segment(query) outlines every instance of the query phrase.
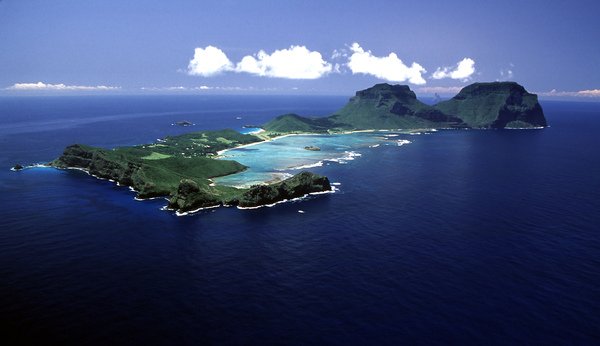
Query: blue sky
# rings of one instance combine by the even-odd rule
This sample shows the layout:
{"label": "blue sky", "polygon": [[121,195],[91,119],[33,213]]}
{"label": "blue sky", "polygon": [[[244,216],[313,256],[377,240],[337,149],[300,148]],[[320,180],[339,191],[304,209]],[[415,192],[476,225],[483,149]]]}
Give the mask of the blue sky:
{"label": "blue sky", "polygon": [[600,1],[309,1],[136,1],[0,0],[0,93],[19,94],[43,91],[53,93],[91,92],[96,93],[262,93],[349,94],[379,82],[407,84],[420,95],[438,91],[452,94],[462,86],[478,81],[513,80],[523,84],[528,90],[558,96],[600,96]]}

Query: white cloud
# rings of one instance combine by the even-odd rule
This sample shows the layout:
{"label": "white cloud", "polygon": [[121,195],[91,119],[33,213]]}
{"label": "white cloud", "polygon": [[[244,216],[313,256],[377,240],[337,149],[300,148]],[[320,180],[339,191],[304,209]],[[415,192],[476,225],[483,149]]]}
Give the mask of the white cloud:
{"label": "white cloud", "polygon": [[323,60],[321,53],[309,50],[304,46],[292,46],[288,49],[276,50],[271,54],[267,54],[263,49],[253,56],[248,55],[243,57],[241,61],[236,66],[235,71],[248,73],[260,76],[291,79],[317,79],[333,71],[333,66],[329,63]]}
{"label": "white cloud", "polygon": [[332,60],[340,59],[341,58],[349,56],[346,49],[341,49],[339,50],[335,49],[332,54],[331,57]]}
{"label": "white cloud", "polygon": [[457,94],[463,88],[458,86],[445,87],[438,86],[434,87],[421,87],[417,89],[418,92],[428,94],[438,93],[439,94]]}
{"label": "white cloud", "polygon": [[190,87],[180,86],[175,86],[153,87],[142,87],[139,89],[143,91],[156,92],[195,92],[218,91],[223,91],[227,92],[238,91],[275,91],[279,89],[273,88],[260,88],[249,86],[250,87],[230,86],[213,86],[201,85],[199,86]]}
{"label": "white cloud", "polygon": [[192,90],[188,88],[183,86],[169,86],[167,87],[141,87],[140,90],[147,91],[183,91]]}
{"label": "white cloud", "polygon": [[193,87],[177,86],[155,87],[142,87],[139,89],[146,91],[185,91],[206,90],[211,90],[215,88],[213,87],[208,86],[204,85]]}
{"label": "white cloud", "polygon": [[448,78],[467,81],[475,71],[475,61],[470,58],[465,58],[457,63],[456,67],[453,69],[450,67],[438,67],[432,75],[432,79],[439,79]]}
{"label": "white cloud", "polygon": [[210,45],[205,48],[195,48],[194,57],[189,61],[188,68],[188,74],[193,75],[197,75],[207,77],[215,75],[225,71],[233,70],[233,64],[222,50],[216,47]]}
{"label": "white cloud", "polygon": [[[331,73],[345,73],[345,68],[349,68],[352,74],[367,74],[390,82],[406,82],[419,85],[427,84],[424,75],[427,69],[415,62],[407,66],[393,51],[387,56],[374,56],[371,51],[363,49],[356,41],[349,47],[333,51],[331,58],[332,62],[325,61],[320,52],[310,50],[305,46],[293,45],[285,49],[276,50],[269,54],[264,49],[255,54],[244,56],[240,61],[234,64],[221,49],[210,45],[203,48],[195,48],[194,57],[188,62],[187,74],[208,77],[224,72],[246,73],[264,77],[291,79],[317,79]],[[466,81],[475,73],[475,61],[470,58],[465,58],[452,67],[440,67],[433,73],[431,78],[436,79],[448,78]],[[501,77],[512,78],[512,69],[501,71]],[[345,64],[341,63],[341,59],[348,60]]]}
{"label": "white cloud", "polygon": [[512,70],[510,69],[506,69],[508,70],[501,70],[500,73],[501,77],[506,80],[509,80],[513,78],[514,74]]}
{"label": "white cloud", "polygon": [[600,89],[592,89],[576,91],[558,91],[555,89],[550,90],[552,91],[546,92],[537,92],[537,94],[541,96],[554,97],[588,97],[593,98],[600,97]]}
{"label": "white cloud", "polygon": [[101,90],[99,91],[116,90],[121,89],[120,87],[99,85],[100,86],[82,86],[76,85],[54,84],[48,84],[41,82],[35,83],[17,83],[5,89],[7,90],[32,91],[36,90],[43,91],[47,90],[62,91],[92,91]]}
{"label": "white cloud", "polygon": [[513,80],[514,75],[513,68],[514,68],[514,64],[511,63],[509,67],[505,69],[502,69],[498,72],[500,73],[500,77],[498,80],[498,81],[505,80]]}
{"label": "white cloud", "polygon": [[596,97],[600,97],[600,89],[592,89],[590,90],[582,90],[577,92],[579,96]]}
{"label": "white cloud", "polygon": [[413,84],[425,84],[426,82],[422,75],[427,72],[422,66],[415,62],[409,67],[402,62],[394,52],[385,57],[379,57],[372,55],[371,51],[366,51],[357,43],[353,43],[350,49],[352,52],[347,64],[353,74],[368,74],[384,80],[395,82],[402,82],[407,81]]}
{"label": "white cloud", "polygon": [[277,78],[296,79],[316,79],[335,71],[333,66],[322,58],[322,54],[317,51],[310,51],[304,46],[292,46],[288,49],[277,50],[270,54],[261,49],[257,54],[244,56],[235,66],[221,49],[213,46],[208,46],[205,48],[196,48],[193,59],[188,64],[188,74],[209,77],[227,71],[232,71],[240,73],[247,73],[260,76]]}
{"label": "white cloud", "polygon": [[333,67],[333,68],[332,72],[337,73],[341,73],[341,65],[339,63],[335,63]]}

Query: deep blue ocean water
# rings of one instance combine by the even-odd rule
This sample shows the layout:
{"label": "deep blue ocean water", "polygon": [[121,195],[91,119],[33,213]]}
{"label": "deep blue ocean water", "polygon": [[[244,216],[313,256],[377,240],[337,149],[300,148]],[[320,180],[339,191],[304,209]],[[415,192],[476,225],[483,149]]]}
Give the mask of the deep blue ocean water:
{"label": "deep blue ocean water", "polygon": [[[169,134],[261,123],[286,112],[325,116],[345,104],[347,97],[253,96],[141,96],[81,97],[0,97],[0,315],[3,340],[68,344],[383,344],[597,344],[600,339],[600,103],[542,102],[551,128],[529,131],[442,131],[429,135],[411,136],[411,145],[357,149],[361,156],[345,164],[330,164],[310,169],[340,183],[340,192],[255,210],[221,208],[182,218],[161,210],[164,200],[135,201],[130,191],[79,172],[38,169],[10,172],[11,165],[45,162],[57,157],[66,145],[77,142],[107,147],[147,143]],[[193,120],[195,127],[170,126],[176,120]]]}

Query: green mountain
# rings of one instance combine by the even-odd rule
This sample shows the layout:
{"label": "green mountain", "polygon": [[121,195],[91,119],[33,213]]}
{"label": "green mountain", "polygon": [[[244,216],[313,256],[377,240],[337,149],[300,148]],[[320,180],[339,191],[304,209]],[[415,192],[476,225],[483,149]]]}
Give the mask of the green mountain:
{"label": "green mountain", "polygon": [[388,129],[411,128],[452,127],[464,127],[461,120],[444,114],[418,100],[414,92],[407,85],[393,85],[382,83],[356,93],[344,107],[328,118],[336,127],[344,129]]}
{"label": "green mountain", "polygon": [[417,99],[415,94],[408,86],[383,83],[357,92],[341,110],[326,118],[307,118],[292,114],[280,116],[264,125],[265,130],[278,133],[301,132],[318,132],[348,130],[438,128],[522,128],[547,126],[542,109],[537,100],[537,96],[529,93],[519,84],[512,82],[496,82],[492,83],[476,83],[463,88],[459,94],[450,100],[431,106],[425,104]]}
{"label": "green mountain", "polygon": [[524,87],[514,82],[494,82],[490,83],[474,83],[462,89],[456,96],[449,100],[441,102],[434,107],[446,114],[453,115],[461,118],[470,128],[512,128],[545,127],[547,123],[536,95],[527,92]]}
{"label": "green mountain", "polygon": [[296,114],[284,114],[286,115],[281,115],[270,121],[263,126],[264,129],[271,132],[295,132],[302,133],[311,132],[313,133],[326,132],[335,125],[327,118],[313,118],[303,117]]}

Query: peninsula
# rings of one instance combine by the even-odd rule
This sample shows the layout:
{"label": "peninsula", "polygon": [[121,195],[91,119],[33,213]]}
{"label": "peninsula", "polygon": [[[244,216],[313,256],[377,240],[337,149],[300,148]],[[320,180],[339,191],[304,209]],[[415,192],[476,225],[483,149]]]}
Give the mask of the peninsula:
{"label": "peninsula", "polygon": [[332,190],[327,178],[308,172],[302,172],[288,179],[265,187],[260,185],[245,189],[212,184],[211,178],[227,175],[243,171],[246,167],[234,161],[215,159],[217,152],[225,149],[263,141],[259,137],[240,133],[233,130],[214,131],[197,132],[166,138],[154,144],[107,149],[77,144],[68,146],[60,157],[49,163],[50,166],[63,169],[80,169],[98,178],[111,180],[121,185],[130,187],[137,192],[137,198],[170,197],[169,207],[181,213],[223,205],[232,205],[246,208],[274,203],[283,200],[301,197],[307,194]]}
{"label": "peninsula", "polygon": [[[308,194],[332,191],[332,187],[327,177],[304,171],[283,181],[243,188],[238,188],[214,184],[211,179],[244,171],[247,167],[235,161],[217,159],[217,155],[224,150],[272,139],[281,135],[297,133],[332,133],[365,130],[399,130],[433,128],[469,128],[478,129],[539,128],[547,125],[536,95],[528,93],[520,84],[510,82],[476,83],[464,88],[452,99],[430,106],[420,102],[408,86],[381,84],[357,92],[343,108],[328,117],[313,118],[290,114],[281,115],[261,127],[266,131],[256,135],[242,134],[233,130],[208,131],[194,132],[177,136],[167,137],[152,144],[106,149],[77,144],[68,146],[60,157],[48,164],[59,169],[80,169],[98,178],[107,179],[136,190],[138,198],[169,197],[168,208],[183,214],[204,208],[229,205],[245,208],[254,208],[304,196]],[[320,150],[312,145],[306,150]]]}

